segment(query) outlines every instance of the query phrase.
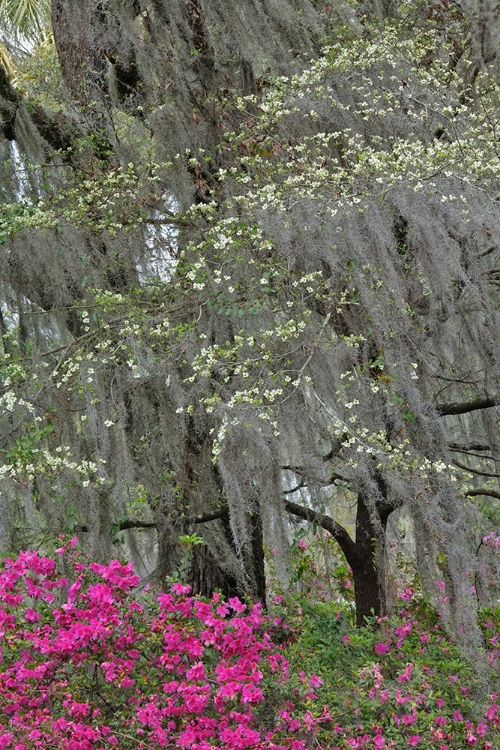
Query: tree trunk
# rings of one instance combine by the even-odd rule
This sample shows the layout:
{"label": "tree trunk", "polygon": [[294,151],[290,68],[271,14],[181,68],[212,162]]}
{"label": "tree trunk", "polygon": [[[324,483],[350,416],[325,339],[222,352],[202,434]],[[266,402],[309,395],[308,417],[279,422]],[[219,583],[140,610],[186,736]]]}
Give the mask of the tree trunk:
{"label": "tree trunk", "polygon": [[[254,513],[251,518],[252,534],[252,542],[245,557],[244,566],[247,577],[246,581],[239,580],[227,570],[222,561],[215,559],[206,544],[194,546],[188,581],[196,594],[210,598],[214,591],[219,591],[226,598],[236,596],[242,600],[248,599],[261,602],[266,608],[266,580],[265,576],[263,542],[262,526],[260,514]],[[224,513],[218,521],[223,527],[224,533],[228,543],[232,546],[228,514]]]}
{"label": "tree trunk", "polygon": [[[356,523],[356,537],[354,542],[345,528],[328,516],[286,500],[285,507],[289,512],[305,520],[317,523],[330,533],[339,545],[352,570],[354,587],[356,611],[356,622],[358,627],[366,625],[366,618],[379,616],[385,612],[385,594],[377,563],[377,545],[382,546],[385,539],[385,531],[388,517],[393,508],[387,503],[378,503],[375,509],[381,522],[377,529],[364,496],[361,492],[358,497]],[[385,497],[386,489],[383,481],[378,479],[382,497]]]}
{"label": "tree trunk", "polygon": [[246,566],[251,575],[252,588],[249,594],[251,598],[261,602],[265,609],[266,605],[266,585],[264,555],[263,537],[262,520],[260,512],[254,511],[251,518],[252,536],[252,544],[247,557]]}
{"label": "tree trunk", "polygon": [[[381,544],[380,535],[380,528],[375,528],[373,516],[362,493],[358,497],[356,521],[356,538],[354,552],[349,561],[352,569],[356,609],[356,622],[358,627],[365,625],[366,619],[374,616],[378,617],[385,612],[385,595],[377,564],[377,544]],[[385,522],[381,522],[384,537],[385,539]]]}
{"label": "tree trunk", "polygon": [[235,577],[228,572],[224,571],[220,565],[215,559],[211,553],[207,545],[201,544],[193,547],[193,554],[188,578],[188,582],[192,587],[194,593],[203,597],[210,598],[215,591],[219,591],[226,599],[235,596],[240,596],[241,592]]}

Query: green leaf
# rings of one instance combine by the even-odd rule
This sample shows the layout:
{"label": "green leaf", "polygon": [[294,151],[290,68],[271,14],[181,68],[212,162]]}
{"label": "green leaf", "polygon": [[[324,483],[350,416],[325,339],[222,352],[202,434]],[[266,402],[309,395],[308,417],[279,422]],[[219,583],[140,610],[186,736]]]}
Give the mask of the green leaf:
{"label": "green leaf", "polygon": [[404,402],[404,400],[401,394],[397,392],[394,395],[394,402],[399,406],[403,406]]}
{"label": "green leaf", "polygon": [[416,415],[410,410],[409,410],[403,413],[403,419],[412,423],[416,423],[418,421]]}

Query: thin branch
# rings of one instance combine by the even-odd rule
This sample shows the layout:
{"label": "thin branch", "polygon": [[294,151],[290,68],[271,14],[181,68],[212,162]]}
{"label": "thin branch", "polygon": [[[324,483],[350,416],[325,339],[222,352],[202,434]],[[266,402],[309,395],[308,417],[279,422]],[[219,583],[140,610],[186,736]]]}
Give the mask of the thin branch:
{"label": "thin branch", "polygon": [[464,378],[455,378],[444,376],[439,374],[435,374],[434,377],[437,379],[442,380],[446,382],[459,383],[463,385],[467,385],[470,386],[474,385],[478,385],[477,380],[468,380]]}
{"label": "thin branch", "polygon": [[464,453],[468,453],[474,451],[491,451],[491,447],[489,444],[471,443],[467,445],[462,444],[458,443],[450,443],[449,446],[450,451],[460,452]]}
{"label": "thin branch", "polygon": [[321,326],[319,334],[318,339],[315,343],[309,355],[303,364],[300,370],[298,375],[297,380],[301,379],[304,372],[307,368],[318,346],[323,333],[329,322],[331,318],[331,311],[326,316]]}
{"label": "thin branch", "polygon": [[318,347],[323,336],[325,330],[331,318],[331,313],[328,313],[325,318],[321,326],[317,339],[312,346],[310,353],[301,367],[295,380],[296,380],[297,385],[290,394],[287,395],[281,402],[281,404],[285,403],[295,392],[299,386],[302,380],[304,373],[312,359]]}
{"label": "thin branch", "polygon": [[500,473],[495,473],[483,471],[469,467],[466,465],[458,461],[453,461],[454,465],[461,469],[474,474],[486,477],[495,478],[500,478]]}
{"label": "thin branch", "polygon": [[302,479],[299,484],[292,488],[292,489],[285,490],[284,489],[283,494],[293,494],[301,489],[305,486],[306,486],[303,479]]}

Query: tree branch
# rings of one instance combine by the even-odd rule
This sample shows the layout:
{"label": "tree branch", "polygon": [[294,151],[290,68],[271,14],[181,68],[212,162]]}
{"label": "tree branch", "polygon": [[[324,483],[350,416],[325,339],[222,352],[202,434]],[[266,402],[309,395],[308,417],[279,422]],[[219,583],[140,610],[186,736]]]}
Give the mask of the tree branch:
{"label": "tree branch", "polygon": [[466,445],[458,443],[450,443],[449,446],[450,451],[465,453],[469,453],[473,451],[490,451],[492,447],[488,444],[472,443]]}
{"label": "tree branch", "polygon": [[[307,473],[307,469],[301,466],[286,465],[282,465],[281,469],[285,471],[291,471],[299,477],[300,477],[300,483],[296,489],[306,486],[308,483],[304,477]],[[342,476],[336,472],[332,472],[326,479],[320,480],[321,479],[314,480],[314,483],[323,487],[331,486],[333,484],[337,481],[349,482],[347,478]],[[285,493],[290,493],[292,490],[285,490]],[[322,457],[325,462],[329,459]]]}
{"label": "tree branch", "polygon": [[229,512],[227,507],[208,513],[201,515],[195,516],[189,519],[191,523],[198,524],[206,523],[215,520],[222,518],[228,515]]}
{"label": "tree branch", "polygon": [[486,477],[495,478],[499,478],[500,474],[496,473],[488,472],[469,467],[466,465],[458,461],[453,461],[453,464],[459,468],[471,473],[474,474]]}
{"label": "tree branch", "polygon": [[477,410],[494,407],[500,404],[500,400],[497,398],[483,397],[473,401],[463,402],[454,402],[446,404],[437,405],[436,407],[437,411],[440,416],[453,415],[457,415],[471,412]]}
{"label": "tree branch", "polygon": [[[119,531],[127,530],[157,528],[159,523],[155,522],[145,522],[137,520],[133,520],[127,519],[111,525]],[[204,523],[222,518],[228,514],[228,508],[224,508],[213,512],[193,517],[187,519],[189,523],[198,524]],[[84,524],[77,524],[73,530],[77,533],[85,533],[89,532],[89,527]]]}
{"label": "tree branch", "polygon": [[[137,520],[125,520],[115,524],[111,525],[119,531],[134,529],[140,529],[157,528],[157,522],[144,522]],[[79,524],[74,527],[73,531],[77,533],[86,533],[90,531],[89,527],[85,524]]]}
{"label": "tree branch", "polygon": [[466,493],[466,496],[470,497],[473,496],[489,496],[500,500],[500,492],[492,490],[485,488],[481,488],[479,489],[471,490]]}
{"label": "tree branch", "polygon": [[285,509],[290,513],[304,520],[311,522],[315,522],[331,534],[340,546],[349,564],[350,564],[357,552],[356,545],[345,528],[328,516],[285,499],[284,502]]}

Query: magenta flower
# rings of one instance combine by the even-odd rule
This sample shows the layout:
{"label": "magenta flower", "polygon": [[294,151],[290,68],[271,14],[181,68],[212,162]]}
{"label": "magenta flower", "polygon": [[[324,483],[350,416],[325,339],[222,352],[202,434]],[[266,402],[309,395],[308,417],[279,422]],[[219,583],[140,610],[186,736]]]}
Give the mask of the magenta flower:
{"label": "magenta flower", "polygon": [[314,688],[319,687],[323,685],[323,680],[316,675],[312,674],[309,679],[309,683],[312,688]]}
{"label": "magenta flower", "polygon": [[188,595],[191,591],[191,586],[179,583],[175,583],[171,586],[171,590],[174,594],[181,595]]}
{"label": "magenta flower", "polygon": [[434,723],[438,726],[446,726],[448,722],[448,718],[443,716],[439,715],[434,719]]}
{"label": "magenta flower", "polygon": [[[385,726],[395,726],[405,747],[426,746],[447,750],[467,744],[489,750],[496,748],[491,740],[499,725],[497,695],[493,695],[480,723],[466,721],[458,675],[439,674],[439,664],[404,663],[405,655],[438,638],[447,643],[438,626],[427,636],[418,621],[405,614],[396,624],[384,619],[385,641],[374,644],[374,651],[379,657],[392,651],[399,668],[395,675],[391,659],[388,664],[367,659],[358,685],[343,698],[347,719],[332,726],[339,713],[319,704],[313,690],[322,686],[322,679],[304,669],[287,685],[289,666],[282,650],[271,641],[277,627],[286,638],[293,630],[267,618],[260,608],[216,595],[209,601],[193,598],[183,583],[156,597],[134,591],[137,579],[130,565],[90,563],[68,543],[60,549],[71,584],[57,572],[55,562],[28,551],[0,566],[0,698],[5,719],[0,729],[0,750],[120,750],[126,736],[138,748],[170,748],[208,750],[222,746],[232,750],[306,750],[306,744],[331,748],[332,737],[339,747],[360,750],[395,750],[400,745],[384,736]],[[446,702],[440,696],[440,681],[446,681]],[[274,704],[270,715],[265,702],[269,697]],[[434,720],[434,706],[443,710]],[[280,706],[273,691],[284,697]],[[46,606],[51,599],[58,605]]]}
{"label": "magenta flower", "polygon": [[485,737],[488,731],[488,726],[483,722],[482,722],[477,725],[476,730],[477,735],[481,737]]}

